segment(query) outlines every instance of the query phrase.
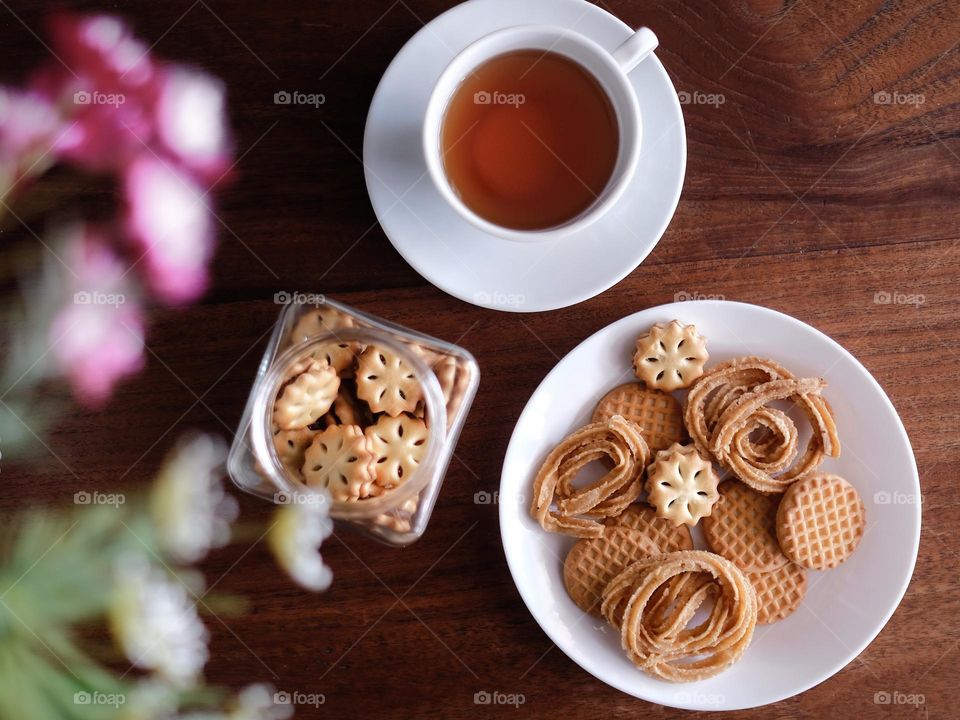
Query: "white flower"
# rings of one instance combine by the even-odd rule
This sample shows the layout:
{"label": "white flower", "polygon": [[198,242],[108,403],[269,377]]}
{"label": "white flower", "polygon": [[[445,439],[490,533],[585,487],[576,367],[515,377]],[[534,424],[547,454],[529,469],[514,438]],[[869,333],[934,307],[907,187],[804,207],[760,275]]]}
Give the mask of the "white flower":
{"label": "white flower", "polygon": [[303,491],[287,497],[288,502],[279,506],[275,514],[273,526],[268,534],[268,542],[278,562],[294,580],[306,588],[316,591],[327,590],[332,580],[332,571],[323,561],[319,551],[322,541],[332,533],[333,524],[329,517],[329,497],[325,492]]}
{"label": "white flower", "polygon": [[205,711],[193,712],[180,716],[180,720],[285,720],[293,715],[293,706],[275,703],[276,695],[272,686],[265,684],[254,684],[243,689],[228,703],[226,711]]}
{"label": "white flower", "polygon": [[137,667],[154,672],[174,685],[183,686],[193,684],[208,659],[208,634],[188,596],[185,586],[148,562],[143,556],[127,557],[117,565],[116,582],[109,615],[110,626],[114,636],[131,662]]}
{"label": "white flower", "polygon": [[123,720],[172,720],[178,708],[178,702],[177,691],[167,683],[156,678],[152,677],[140,681],[126,697],[119,716]]}
{"label": "white flower", "polygon": [[210,549],[223,546],[230,539],[230,524],[236,517],[238,508],[236,500],[225,492],[221,480],[222,464],[226,455],[225,445],[219,438],[208,435],[199,435],[181,442],[169,456],[158,477],[151,495],[151,512],[163,547],[180,562],[193,563],[204,558]]}
{"label": "white flower", "polygon": [[288,704],[279,704],[275,702],[276,695],[272,686],[264,684],[253,684],[240,691],[233,706],[227,716],[228,720],[285,720],[293,715],[293,707]]}

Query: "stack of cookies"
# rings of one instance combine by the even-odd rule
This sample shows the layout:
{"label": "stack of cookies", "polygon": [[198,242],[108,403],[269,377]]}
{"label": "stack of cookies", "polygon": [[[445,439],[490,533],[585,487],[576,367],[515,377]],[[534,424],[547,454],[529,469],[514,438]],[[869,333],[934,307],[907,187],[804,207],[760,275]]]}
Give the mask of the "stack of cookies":
{"label": "stack of cookies", "polygon": [[[637,339],[633,370],[640,381],[617,386],[600,399],[590,424],[574,432],[550,452],[534,479],[531,514],[545,530],[579,537],[564,562],[564,581],[571,599],[585,612],[604,617],[620,631],[622,646],[632,661],[651,675],[673,681],[699,680],[716,674],[738,660],[749,645],[755,624],[781,621],[799,607],[807,588],[806,571],[831,569],[851,556],[864,532],[865,511],[856,489],[842,477],[818,471],[825,458],[839,456],[840,443],[830,407],[821,394],[827,382],[819,378],[798,378],[776,362],[758,357],[737,358],[703,370],[709,358],[705,340],[693,326],[676,321],[655,325]],[[601,479],[585,484],[575,482],[582,468],[597,459],[608,469]],[[813,430],[801,455],[799,429],[788,411],[798,408]],[[700,527],[708,551],[695,550],[694,527]],[[705,620],[687,629],[696,614],[708,611]]]}

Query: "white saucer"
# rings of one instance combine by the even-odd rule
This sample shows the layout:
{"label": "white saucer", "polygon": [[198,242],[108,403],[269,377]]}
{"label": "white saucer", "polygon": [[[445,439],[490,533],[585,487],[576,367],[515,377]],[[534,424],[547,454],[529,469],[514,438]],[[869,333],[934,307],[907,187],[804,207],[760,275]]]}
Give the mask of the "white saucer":
{"label": "white saucer", "polygon": [[580,302],[607,290],[638,266],[658,242],[674,213],[682,187],[686,162],[686,142],[678,95],[657,57],[646,58],[629,76],[639,98],[643,121],[640,167],[622,199],[608,214],[583,231],[549,243],[518,243],[490,236],[465,221],[443,201],[428,175],[422,153],[421,128],[429,93],[443,69],[460,50],[483,35],[511,25],[545,23],[575,29],[612,51],[634,31],[611,14],[583,0],[471,0],[448,11],[427,24],[399,52],[383,76],[370,107],[366,125],[363,151],[366,181],[372,205],[388,238],[407,262],[431,283],[461,300],[492,309],[521,312],[553,310]]}
{"label": "white saucer", "polygon": [[[894,612],[910,581],[918,550],[921,523],[919,478],[909,439],[894,407],[874,378],[851,354],[821,332],[789,316],[762,307],[734,302],[681,302],[641,311],[607,326],[577,346],[555,366],[532,395],[518,421],[506,453],[499,492],[501,534],[507,561],[519,592],[537,622],[564,653],[597,678],[622,691],[657,704],[696,710],[737,710],[776,702],[807,690],[842,669],[866,648]],[[636,338],[654,323],[675,319],[694,324],[708,339],[709,367],[732,357],[753,354],[774,359],[802,377],[824,377],[829,383],[823,394],[833,408],[842,447],[840,458],[827,458],[821,469],[843,476],[856,487],[866,507],[867,527],[856,553],[837,568],[822,572],[808,571],[808,592],[798,610],[777,624],[757,626],[752,642],[740,661],[712,679],[677,685],[646,676],[629,661],[620,645],[620,634],[601,620],[585,614],[568,597],[563,582],[563,559],[575,539],[543,530],[529,515],[532,480],[547,452],[574,429],[588,422],[597,401],[611,388],[630,379]]]}

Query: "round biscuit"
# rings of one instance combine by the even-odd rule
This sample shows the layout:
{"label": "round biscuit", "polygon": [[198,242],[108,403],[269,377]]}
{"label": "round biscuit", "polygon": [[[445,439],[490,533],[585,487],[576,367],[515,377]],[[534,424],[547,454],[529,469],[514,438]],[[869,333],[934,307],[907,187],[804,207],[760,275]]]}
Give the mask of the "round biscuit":
{"label": "round biscuit", "polygon": [[576,605],[586,612],[600,617],[599,609],[605,587],[611,580],[629,565],[648,556],[660,554],[659,550],[652,540],[640,532],[626,527],[609,527],[601,537],[580,539],[571,548],[564,563],[564,583],[569,595]]}
{"label": "round biscuit", "polygon": [[662,553],[694,549],[694,544],[688,526],[683,524],[676,526],[668,520],[657,517],[655,510],[646,504],[633,504],[618,516],[609,519],[606,524],[610,527],[625,527],[638,531],[652,541]]}
{"label": "round biscuit", "polygon": [[787,564],[788,558],[781,550],[777,539],[776,517],[779,495],[765,495],[736,480],[728,480],[719,486],[721,498],[713,507],[711,515],[701,520],[706,542],[713,551],[730,560],[746,572],[770,572]]}
{"label": "round biscuit", "polygon": [[747,577],[755,588],[758,601],[758,615],[757,622],[761,624],[771,624],[783,619],[791,614],[798,608],[806,593],[807,587],[806,571],[796,563],[790,562],[776,570],[765,573],[746,573]]}
{"label": "round biscuit", "polygon": [[785,555],[802,567],[821,570],[833,568],[848,559],[859,544],[865,529],[865,507],[857,491],[850,483],[839,476],[825,473],[816,473],[792,484],[784,495],[776,515],[776,534]]}

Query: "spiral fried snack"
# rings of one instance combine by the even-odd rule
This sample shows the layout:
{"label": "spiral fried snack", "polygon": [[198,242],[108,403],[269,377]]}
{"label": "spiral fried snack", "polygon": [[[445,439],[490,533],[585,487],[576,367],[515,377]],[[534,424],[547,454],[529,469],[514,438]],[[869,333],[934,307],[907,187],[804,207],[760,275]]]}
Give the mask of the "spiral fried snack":
{"label": "spiral fried snack", "polygon": [[684,411],[684,418],[687,429],[699,452],[706,457],[713,458],[710,448],[712,432],[722,412],[734,401],[756,385],[776,379],[793,377],[790,372],[773,361],[753,356],[732,359],[719,364],[708,370],[694,383],[689,392]]}
{"label": "spiral fried snack", "polygon": [[[770,473],[779,472],[788,468],[796,458],[798,450],[798,432],[796,426],[782,410],[765,407],[760,409],[743,425],[734,434],[733,445],[737,452],[754,466]],[[758,442],[753,439],[753,435],[758,432],[764,433],[764,438]]]}
{"label": "spiral fried snack", "polygon": [[[712,553],[701,551],[680,551],[643,559],[626,568],[607,585],[601,609],[603,616],[621,631],[621,643],[633,663],[649,674],[673,682],[696,681],[714,676],[739,660],[751,641],[757,620],[757,598],[753,587],[742,571],[729,561]],[[694,628],[686,627],[702,604],[712,596],[713,602],[709,617]]]}
{"label": "spiral fried snack", "polygon": [[[581,428],[566,438],[550,452],[534,479],[531,515],[546,530],[581,537],[600,537],[605,527],[597,519],[619,515],[640,495],[643,485],[642,479],[645,466],[650,461],[650,451],[637,425],[618,415],[605,422],[592,423]],[[613,466],[601,479],[580,488],[573,487],[573,480],[587,463],[607,457]]]}
{"label": "spiral fried snack", "polygon": [[[790,484],[814,471],[827,456],[840,456],[840,445],[831,410],[820,394],[826,382],[817,378],[797,379],[787,370],[773,361],[755,357],[741,357],[719,364],[703,375],[689,391],[684,416],[688,431],[698,451],[733,471],[742,481],[759,491],[767,493],[782,493]],[[766,405],[777,400],[791,400],[804,412],[814,431],[803,455],[797,460],[799,434],[793,420],[781,410]]]}
{"label": "spiral fried snack", "polygon": [[[762,492],[782,492],[793,482],[816,470],[826,456],[837,457],[840,451],[836,428],[830,409],[820,394],[827,382],[818,378],[773,380],[757,386],[733,402],[719,418],[711,439],[711,449],[720,463],[728,467],[747,484]],[[776,476],[738,452],[734,446],[734,438],[741,428],[751,423],[757,412],[762,410],[767,403],[788,398],[794,401],[806,415],[814,430],[803,456],[788,469]],[[793,425],[787,416],[781,413],[781,421]]]}

